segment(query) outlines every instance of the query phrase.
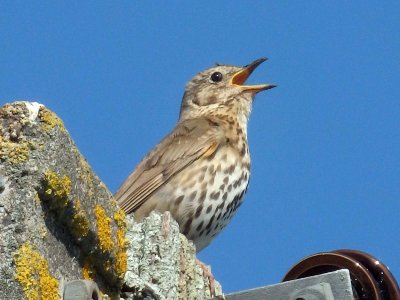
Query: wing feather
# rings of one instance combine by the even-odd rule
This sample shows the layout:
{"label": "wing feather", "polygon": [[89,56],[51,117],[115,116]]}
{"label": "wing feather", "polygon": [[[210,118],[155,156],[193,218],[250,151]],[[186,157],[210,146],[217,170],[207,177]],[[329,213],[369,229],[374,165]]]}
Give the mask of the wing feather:
{"label": "wing feather", "polygon": [[207,157],[211,155],[220,147],[221,143],[225,142],[222,128],[218,122],[208,119],[195,119],[184,121],[178,124],[176,128],[159,143],[142,161],[122,185],[115,195],[115,199],[122,209],[127,213],[133,212],[138,208],[158,189],[180,171],[202,157]]}

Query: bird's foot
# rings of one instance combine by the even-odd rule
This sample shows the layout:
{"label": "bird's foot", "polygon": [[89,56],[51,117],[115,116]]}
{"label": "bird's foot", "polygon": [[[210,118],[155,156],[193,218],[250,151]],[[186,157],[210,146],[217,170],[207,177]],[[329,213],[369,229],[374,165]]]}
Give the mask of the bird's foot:
{"label": "bird's foot", "polygon": [[215,279],[208,266],[196,258],[196,264],[202,269],[204,278],[208,279],[211,297],[215,297]]}

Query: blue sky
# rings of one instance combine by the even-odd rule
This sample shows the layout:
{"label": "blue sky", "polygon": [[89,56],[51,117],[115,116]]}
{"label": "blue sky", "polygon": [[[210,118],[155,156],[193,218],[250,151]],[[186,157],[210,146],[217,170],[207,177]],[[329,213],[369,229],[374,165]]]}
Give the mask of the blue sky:
{"label": "blue sky", "polygon": [[396,277],[400,278],[399,242],[400,188],[400,1],[189,1],[153,2],[55,1],[1,1],[0,6],[0,104],[20,99],[42,102],[59,115],[81,151],[100,178],[114,192],[142,158],[176,123],[185,83],[196,73],[216,63],[243,65],[265,55],[269,60],[257,69],[249,81],[255,83],[277,83],[278,87],[257,96],[249,125],[249,140],[252,157],[252,177],[246,200],[231,224],[199,257],[206,263],[212,265],[213,273],[227,292],[279,282],[289,268],[305,256],[318,252],[346,248],[359,249],[373,254],[388,265]]}

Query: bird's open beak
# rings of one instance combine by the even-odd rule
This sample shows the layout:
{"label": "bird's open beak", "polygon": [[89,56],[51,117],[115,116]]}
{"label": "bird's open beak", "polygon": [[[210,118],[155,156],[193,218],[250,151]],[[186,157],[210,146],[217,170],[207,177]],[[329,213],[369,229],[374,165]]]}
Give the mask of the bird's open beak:
{"label": "bird's open beak", "polygon": [[272,84],[247,85],[244,85],[247,79],[256,68],[262,63],[268,59],[266,58],[260,58],[245,66],[239,71],[233,75],[230,81],[232,85],[240,86],[243,90],[248,91],[255,93],[276,87],[276,85]]}

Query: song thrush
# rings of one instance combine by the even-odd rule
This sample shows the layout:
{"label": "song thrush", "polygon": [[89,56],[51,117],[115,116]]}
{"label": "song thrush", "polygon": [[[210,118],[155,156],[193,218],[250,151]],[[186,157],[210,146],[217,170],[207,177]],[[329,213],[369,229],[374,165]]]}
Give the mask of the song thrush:
{"label": "song thrush", "polygon": [[255,94],[276,86],[271,84],[245,85],[246,80],[256,67],[267,59],[261,58],[244,67],[225,65],[217,65],[198,74],[187,83],[181,106],[179,121],[174,129],[152,150],[145,157],[116,193],[115,197],[121,208],[127,213],[133,213],[138,221],[154,210],[161,212],[169,211],[179,224],[181,232],[196,245],[197,251],[203,250],[229,222],[241,204],[248,185],[250,173],[250,157],[247,139],[247,124]]}

